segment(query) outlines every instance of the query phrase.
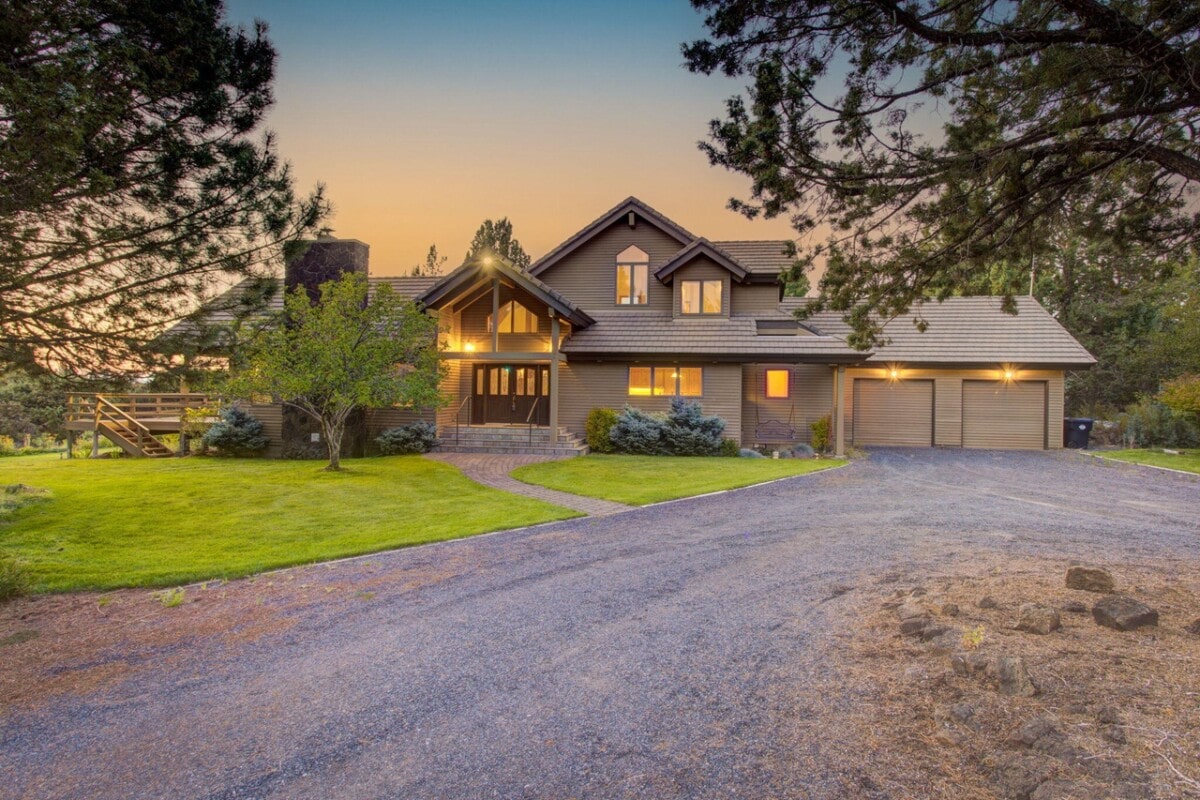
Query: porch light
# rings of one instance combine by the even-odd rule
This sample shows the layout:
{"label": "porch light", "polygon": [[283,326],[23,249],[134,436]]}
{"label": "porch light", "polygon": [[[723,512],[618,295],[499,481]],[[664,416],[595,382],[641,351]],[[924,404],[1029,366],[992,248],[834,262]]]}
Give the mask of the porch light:
{"label": "porch light", "polygon": [[1010,366],[1003,366],[1003,379],[1005,383],[1010,383],[1014,381],[1016,376],[1016,370]]}
{"label": "porch light", "polygon": [[464,345],[464,352],[474,352],[476,348],[474,342],[466,342]]}
{"label": "porch light", "polygon": [[887,370],[887,374],[889,381],[896,382],[900,380],[902,375],[902,365],[898,364],[889,364]]}
{"label": "porch light", "polygon": [[492,257],[489,255],[484,255],[481,260],[484,265],[491,265],[493,261]]}

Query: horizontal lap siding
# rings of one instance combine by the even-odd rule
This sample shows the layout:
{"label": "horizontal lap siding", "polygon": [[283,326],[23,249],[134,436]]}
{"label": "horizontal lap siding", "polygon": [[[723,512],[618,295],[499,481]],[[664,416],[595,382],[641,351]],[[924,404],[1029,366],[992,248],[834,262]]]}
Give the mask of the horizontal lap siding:
{"label": "horizontal lap siding", "polygon": [[[817,365],[782,365],[754,364],[743,366],[742,441],[744,445],[781,443],[756,435],[758,426],[769,421],[787,422],[791,418],[796,431],[796,442],[811,443],[811,423],[830,413],[832,400],[832,371],[829,367]],[[765,373],[766,369],[788,369],[791,375],[791,397],[771,399],[765,397]]]}
{"label": "horizontal lap siding", "polygon": [[372,408],[367,410],[366,419],[368,438],[373,441],[382,431],[421,420],[435,423],[435,413],[432,409],[420,410],[397,408]]}
{"label": "horizontal lap siding", "polygon": [[764,313],[774,316],[778,314],[780,299],[780,286],[773,284],[737,284],[732,287],[732,313],[739,314]]}
{"label": "horizontal lap siding", "polygon": [[[587,416],[591,409],[601,407],[619,410],[628,405],[650,412],[666,412],[670,405],[670,397],[629,397],[628,392],[628,364],[574,362],[561,366],[560,378],[559,423],[573,433],[583,435]],[[703,365],[703,397],[687,398],[699,401],[705,414],[721,416],[727,423],[725,437],[739,439],[742,426],[741,385],[741,366],[735,364]],[[671,366],[670,362],[646,361],[635,366]]]}
{"label": "horizontal lap siding", "polygon": [[[915,380],[930,379],[935,382],[935,446],[961,447],[963,422],[962,397],[964,380],[998,381],[1002,374],[996,369],[950,369],[913,368],[902,370],[901,380]],[[1062,370],[1018,370],[1017,382],[1044,382],[1048,388],[1047,416],[1050,434],[1047,439],[1049,449],[1062,448],[1061,436],[1055,435],[1056,421],[1062,420],[1064,404],[1064,383]],[[853,382],[859,378],[888,378],[888,369],[881,368],[856,368],[847,370],[846,404],[845,419],[847,442],[853,441]]]}
{"label": "horizontal lap siding", "polygon": [[[698,257],[692,262],[676,271],[672,276],[673,314],[676,318],[682,316],[682,296],[681,283],[685,280],[720,280],[722,284],[722,301],[721,316],[729,317],[730,308],[730,273],[706,257]],[[702,315],[710,319],[718,315]]]}
{"label": "horizontal lap siding", "polygon": [[[450,360],[446,362],[447,374],[441,388],[447,399],[447,404],[436,411],[436,424],[440,427],[454,424],[458,409],[464,398],[469,396],[471,392],[471,374],[469,362],[465,362],[457,360]],[[465,408],[462,422],[467,421]]]}
{"label": "horizontal lap siding", "polygon": [[[586,311],[603,311],[619,308],[650,309],[668,311],[672,308],[672,287],[664,285],[653,276],[653,271],[682,249],[683,245],[642,220],[632,230],[622,219],[600,233],[573,253],[537,277]],[[615,300],[616,256],[630,245],[636,245],[649,255],[648,304],[640,306],[617,306]]]}
{"label": "horizontal lap siding", "polygon": [[268,458],[279,458],[282,454],[282,404],[254,404],[246,407],[247,412],[263,423],[263,434],[268,438],[268,446],[263,455]]}

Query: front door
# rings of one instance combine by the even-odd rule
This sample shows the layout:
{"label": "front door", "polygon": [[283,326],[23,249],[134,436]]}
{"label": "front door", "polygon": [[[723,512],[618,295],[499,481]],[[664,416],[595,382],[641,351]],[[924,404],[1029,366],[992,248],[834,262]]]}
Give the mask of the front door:
{"label": "front door", "polygon": [[476,423],[548,425],[549,420],[549,367],[539,365],[505,366],[477,365],[473,369],[472,421]]}

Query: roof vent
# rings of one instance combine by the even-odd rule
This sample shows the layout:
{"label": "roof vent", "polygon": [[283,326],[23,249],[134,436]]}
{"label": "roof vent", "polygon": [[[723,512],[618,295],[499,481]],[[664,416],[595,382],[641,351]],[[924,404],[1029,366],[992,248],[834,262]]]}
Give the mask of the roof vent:
{"label": "roof vent", "polygon": [[628,225],[631,229],[636,227],[636,216],[634,211],[629,211],[627,217]]}

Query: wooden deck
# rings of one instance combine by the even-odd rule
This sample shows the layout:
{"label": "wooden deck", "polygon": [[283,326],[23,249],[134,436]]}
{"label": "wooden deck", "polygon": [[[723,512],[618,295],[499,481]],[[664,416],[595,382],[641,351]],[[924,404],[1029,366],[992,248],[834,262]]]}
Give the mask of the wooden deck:
{"label": "wooden deck", "polygon": [[77,432],[91,432],[93,436],[93,456],[98,452],[99,437],[104,436],[130,455],[150,457],[168,457],[176,454],[156,434],[182,433],[184,413],[188,410],[213,406],[215,399],[201,393],[143,393],[109,394],[69,393],[64,423],[70,439]]}

